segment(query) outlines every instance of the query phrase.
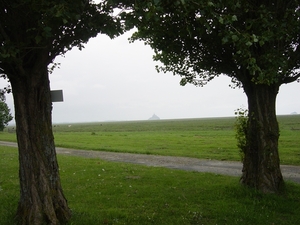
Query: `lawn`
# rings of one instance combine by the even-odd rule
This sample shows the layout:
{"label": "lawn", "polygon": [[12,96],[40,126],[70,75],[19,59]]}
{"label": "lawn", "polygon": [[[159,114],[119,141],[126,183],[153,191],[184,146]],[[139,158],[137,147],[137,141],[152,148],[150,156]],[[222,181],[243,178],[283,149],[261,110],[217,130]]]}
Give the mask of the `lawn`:
{"label": "lawn", "polygon": [[[239,150],[236,145],[235,132],[234,126],[235,122],[235,118],[230,117],[226,118],[215,118],[193,119],[171,120],[145,121],[111,122],[71,124],[57,124],[53,126],[56,146],[69,148],[121,152],[126,152],[148,154],[195,157],[195,158],[238,161],[240,160]],[[292,115],[288,116],[278,116],[280,131],[279,149],[281,161],[281,164],[300,165],[300,115]],[[0,140],[16,141],[14,128],[10,127],[0,134]]]}
{"label": "lawn", "polygon": [[[82,225],[117,224],[142,225],[153,224],[160,225],[171,224],[175,225],[190,224],[245,224],[254,225],[278,224],[282,225],[295,224],[300,224],[300,186],[287,181],[286,192],[280,195],[264,195],[258,192],[240,186],[238,178],[206,173],[192,172],[122,163],[109,162],[98,159],[91,159],[69,156],[58,155],[62,185],[73,215],[69,225]],[[18,170],[18,156],[16,148],[1,146],[0,157],[0,225],[11,225],[19,197]]]}

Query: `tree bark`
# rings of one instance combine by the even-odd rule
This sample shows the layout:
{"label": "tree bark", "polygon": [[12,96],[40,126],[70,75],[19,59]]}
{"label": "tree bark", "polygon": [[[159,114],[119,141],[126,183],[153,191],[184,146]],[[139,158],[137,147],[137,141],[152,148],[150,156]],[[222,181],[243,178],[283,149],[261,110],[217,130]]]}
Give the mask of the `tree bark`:
{"label": "tree bark", "polygon": [[52,117],[51,119],[52,106],[50,88],[48,76],[47,63],[46,66],[40,66],[40,69],[35,69],[29,74],[23,73],[22,75],[9,77],[11,83],[14,100],[15,110],[15,116],[17,131],[17,137],[19,153],[20,200],[19,200],[16,218],[17,224],[28,225],[50,224],[54,225],[61,224],[69,220],[71,216],[71,212],[68,207],[66,198],[64,196],[61,185],[52,129]]}
{"label": "tree bark", "polygon": [[278,193],[283,185],[284,184],[282,174],[280,168],[280,162],[278,150],[279,129],[276,114],[276,99],[279,89],[279,85],[265,85],[253,84],[252,81],[250,85],[243,85],[248,98],[248,111],[249,115],[246,136],[246,145],[244,150],[243,167],[241,183],[247,186],[252,187],[265,193]]}

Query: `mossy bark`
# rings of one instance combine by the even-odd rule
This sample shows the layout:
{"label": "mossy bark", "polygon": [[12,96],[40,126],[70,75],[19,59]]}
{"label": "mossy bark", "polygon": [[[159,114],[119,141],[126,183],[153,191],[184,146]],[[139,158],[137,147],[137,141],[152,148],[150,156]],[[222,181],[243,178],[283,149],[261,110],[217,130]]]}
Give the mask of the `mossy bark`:
{"label": "mossy bark", "polygon": [[69,220],[71,216],[71,212],[68,207],[66,198],[64,196],[61,185],[53,135],[52,130],[52,120],[51,116],[52,110],[52,106],[50,89],[47,66],[33,70],[30,74],[23,73],[22,75],[10,77],[15,107],[15,116],[17,131],[17,137],[19,154],[20,197],[16,217],[17,224],[28,225],[50,224],[54,225],[61,224]]}
{"label": "mossy bark", "polygon": [[241,183],[247,186],[253,187],[265,193],[278,193],[283,185],[284,184],[282,174],[280,168],[280,162],[278,150],[279,130],[276,114],[276,97],[280,87],[276,85],[267,85],[251,84],[248,86],[243,85],[248,98],[248,104],[249,116],[246,134],[246,145],[244,150],[243,167]]}

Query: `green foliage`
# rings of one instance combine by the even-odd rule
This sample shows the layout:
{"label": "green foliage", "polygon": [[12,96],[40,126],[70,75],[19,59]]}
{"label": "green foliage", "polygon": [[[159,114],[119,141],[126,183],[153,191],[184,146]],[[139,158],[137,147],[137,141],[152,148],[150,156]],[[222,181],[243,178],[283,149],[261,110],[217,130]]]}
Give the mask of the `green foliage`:
{"label": "green foliage", "polygon": [[246,146],[246,136],[247,132],[248,116],[248,110],[247,110],[243,108],[240,108],[235,111],[236,118],[235,125],[236,133],[237,145],[240,151],[242,162],[244,157]]}
{"label": "green foliage", "polygon": [[[247,149],[243,146],[243,150],[247,150],[245,157],[245,163],[243,176],[250,175],[241,181],[247,185],[261,187],[266,184],[272,186],[269,190],[279,190],[276,186],[280,181],[269,182],[258,179],[259,173],[270,173],[260,176],[267,180],[267,177],[282,177],[278,174],[274,175],[275,171],[280,171],[277,141],[275,137],[279,137],[275,112],[275,101],[280,85],[296,81],[300,78],[300,5],[298,0],[279,0],[275,2],[267,0],[255,1],[242,0],[234,1],[230,0],[214,1],[203,0],[199,1],[191,0],[143,0],[128,6],[129,12],[123,14],[123,19],[131,21],[126,25],[130,26],[135,25],[138,31],[132,35],[132,40],[142,40],[155,51],[154,60],[162,62],[162,66],[157,67],[158,71],[169,72],[182,77],[181,85],[188,83],[202,86],[216,77],[222,74],[229,76],[233,83],[232,87],[242,87],[247,95],[249,114],[259,124],[264,124],[264,126],[249,126],[249,131],[252,135],[247,135]],[[270,167],[260,155],[271,156],[265,152],[271,152],[274,157],[271,161],[272,167],[277,168],[272,171],[263,169],[257,170],[253,165],[265,167]],[[267,135],[262,138],[258,137],[266,126],[271,130],[272,135]],[[265,148],[263,142],[271,143],[269,149]],[[257,143],[253,142],[250,136],[256,136]],[[249,153],[251,149],[255,149],[256,154]],[[253,184],[257,181],[265,184],[262,185]],[[241,139],[239,144],[243,145]],[[261,108],[266,110],[261,112]]]}
{"label": "green foliage", "polygon": [[3,131],[4,129],[13,118],[10,112],[10,110],[6,103],[5,102],[0,100],[0,131]]}
{"label": "green foliage", "polygon": [[[70,207],[74,215],[68,224],[72,225],[127,224],[135,225],[160,224],[203,224],[207,225],[224,224],[240,224],[253,225],[278,224],[282,225],[297,224],[300,220],[299,210],[300,188],[299,184],[287,183],[286,193],[282,195],[264,195],[251,189],[243,188],[237,183],[237,178],[206,173],[200,173],[121,163],[107,162],[102,160],[58,155],[62,185]],[[1,147],[0,158],[0,225],[11,225],[14,217],[14,212],[18,202],[19,189],[18,172],[18,154],[16,148]]]}
{"label": "green foliage", "polygon": [[20,0],[16,1],[0,1],[0,19],[1,23],[0,28],[0,62],[1,74],[11,75],[16,74],[21,74],[32,70],[33,65],[43,59],[43,63],[47,65],[52,62],[57,55],[63,54],[74,47],[81,49],[88,40],[100,33],[106,34],[112,38],[123,32],[120,21],[113,16],[113,7],[104,0],[97,4],[90,0],[67,0],[63,1],[53,0],[46,1],[30,0]]}
{"label": "green foliage", "polygon": [[[12,90],[16,106],[16,121],[18,128],[18,141],[21,153],[23,150],[34,151],[43,145],[45,148],[40,149],[41,157],[53,157],[51,164],[56,165],[55,150],[53,153],[53,139],[51,127],[51,103],[48,73],[52,71],[56,64],[48,70],[48,67],[58,55],[64,54],[74,47],[82,48],[84,43],[101,33],[105,34],[112,38],[122,33],[123,30],[119,19],[113,16],[113,7],[104,0],[97,4],[91,0],[0,0],[0,77],[8,78],[12,85]],[[49,201],[43,202],[44,206],[40,208],[35,207],[31,214],[26,198],[30,199],[32,193],[21,195],[17,217],[22,221],[35,221],[35,223],[60,223],[69,218],[66,202],[62,200],[59,205]],[[20,175],[22,193],[26,193],[26,185],[29,185],[26,174],[34,174],[40,165],[50,164],[50,161],[38,162],[34,167],[23,167],[24,171]],[[49,179],[42,185],[50,185],[50,177],[43,174],[57,174],[55,166],[45,166],[45,173],[36,173],[36,175]],[[20,157],[20,164],[26,164],[27,159],[33,160],[33,154],[29,154]],[[51,188],[56,191],[62,193],[59,178],[55,175],[58,181]],[[46,194],[37,189],[40,198],[45,198]],[[34,148],[23,143],[31,142],[35,140]],[[29,127],[32,121],[36,121],[34,130]],[[53,196],[50,192],[49,199]],[[39,211],[38,216],[35,211]]]}
{"label": "green foliage", "polygon": [[154,60],[162,62],[164,66],[158,66],[159,71],[172,73],[183,77],[181,84],[191,83],[202,86],[215,77],[221,74],[231,77],[237,86],[251,83],[260,84],[279,84],[293,82],[299,78],[300,58],[300,48],[299,44],[300,36],[300,12],[299,1],[295,0],[289,1],[282,0],[274,2],[265,0],[259,2],[242,0],[236,1],[226,0],[222,1],[166,0],[153,0],[135,1],[131,5],[126,1],[117,1],[128,5],[129,11],[122,14],[128,28],[136,26],[138,31],[132,36],[132,40],[140,39],[153,48],[155,52]]}

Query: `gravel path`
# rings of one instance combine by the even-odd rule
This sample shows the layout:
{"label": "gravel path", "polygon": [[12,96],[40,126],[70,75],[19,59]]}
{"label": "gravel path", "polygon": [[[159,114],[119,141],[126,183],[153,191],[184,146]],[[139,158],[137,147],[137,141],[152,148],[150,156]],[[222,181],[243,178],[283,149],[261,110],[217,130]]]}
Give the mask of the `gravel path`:
{"label": "gravel path", "polygon": [[[109,161],[123,162],[146,165],[147,166],[164,167],[174,169],[186,170],[202,172],[208,172],[232,176],[241,176],[242,163],[238,162],[227,161],[207,160],[185,157],[162,156],[154,155],[139,154],[125,153],[120,153],[99,151],[83,150],[79,150],[56,147],[57,154],[70,155],[88,158],[98,158]],[[300,167],[298,166],[281,165],[281,169],[284,179],[293,181],[300,184]],[[17,147],[16,143],[0,141],[0,145],[15,147]]]}

